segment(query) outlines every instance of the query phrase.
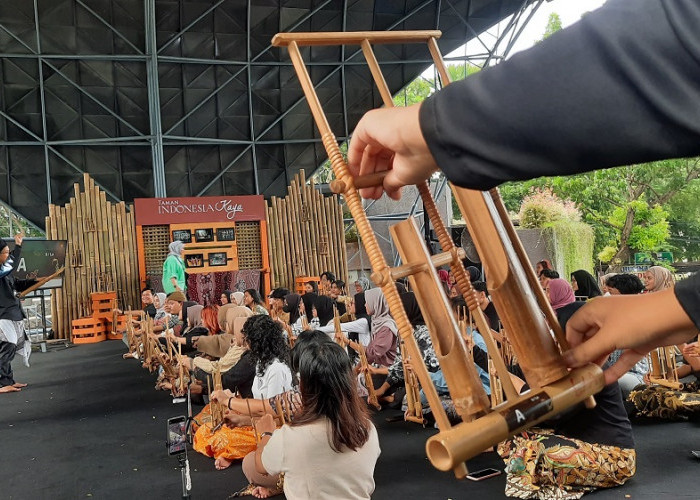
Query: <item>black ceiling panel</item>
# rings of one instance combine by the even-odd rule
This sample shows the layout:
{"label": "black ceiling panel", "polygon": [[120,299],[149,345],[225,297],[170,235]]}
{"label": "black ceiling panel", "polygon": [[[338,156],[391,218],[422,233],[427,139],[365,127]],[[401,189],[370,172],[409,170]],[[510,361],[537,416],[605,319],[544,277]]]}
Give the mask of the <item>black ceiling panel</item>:
{"label": "black ceiling panel", "polygon": [[[73,183],[81,181],[83,172],[88,172],[113,200],[132,201],[134,197],[239,194],[283,195],[293,175],[303,169],[309,176],[327,157],[285,49],[271,47],[271,36],[286,31],[443,30],[440,47],[444,55],[511,13],[522,14],[543,0],[346,0],[91,0],[39,0],[14,2],[12,9],[0,9],[0,198],[41,228],[50,203],[65,204],[73,194]],[[343,141],[366,110],[382,104],[358,47],[305,47],[301,50],[334,133]],[[424,45],[376,46],[376,54],[392,92],[397,92],[428,66],[429,54]],[[149,51],[148,40],[154,40],[155,50]]]}

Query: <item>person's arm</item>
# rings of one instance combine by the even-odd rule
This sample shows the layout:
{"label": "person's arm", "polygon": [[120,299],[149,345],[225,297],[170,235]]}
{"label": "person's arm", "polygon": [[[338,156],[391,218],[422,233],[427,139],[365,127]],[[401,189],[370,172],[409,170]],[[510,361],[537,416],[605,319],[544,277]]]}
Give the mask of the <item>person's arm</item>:
{"label": "person's arm", "polygon": [[602,363],[610,353],[620,348],[624,351],[617,362],[605,371],[606,384],[614,381],[628,371],[647,353],[653,348],[684,343],[698,334],[697,328],[680,303],[672,288],[650,294],[613,296],[594,299],[588,302],[575,313],[568,322],[566,327],[567,339],[572,349],[564,354],[567,364],[571,367],[581,366],[589,362]]}
{"label": "person's arm", "polygon": [[406,108],[387,108],[371,111],[357,124],[348,152],[349,167],[354,176],[392,169],[385,178],[383,187],[362,189],[363,197],[378,198],[383,190],[398,199],[401,186],[425,180],[439,167],[455,185],[484,191],[506,181],[529,179],[545,175],[564,175],[602,168],[700,154],[700,29],[700,3],[694,0],[656,1],[609,0],[603,7],[587,15],[578,23],[502,63],[447,86],[420,104]]}

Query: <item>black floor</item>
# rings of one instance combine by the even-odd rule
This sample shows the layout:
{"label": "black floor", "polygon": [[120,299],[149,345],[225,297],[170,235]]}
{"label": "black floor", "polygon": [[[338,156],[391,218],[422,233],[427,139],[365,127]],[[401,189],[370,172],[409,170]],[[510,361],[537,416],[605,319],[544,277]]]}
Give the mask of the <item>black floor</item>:
{"label": "black floor", "polygon": [[[153,390],[154,376],[142,369],[136,360],[123,360],[124,345],[119,340],[33,354],[31,369],[24,368],[18,358],[14,364],[16,379],[31,385],[20,393],[0,394],[0,438],[2,457],[0,464],[0,499],[179,499],[181,494],[181,482],[176,459],[167,455],[164,443],[167,418],[185,413],[184,405],[173,405],[167,393]],[[503,499],[504,475],[479,482],[457,481],[451,475],[434,470],[424,455],[425,440],[436,431],[401,422],[388,424],[384,418],[395,413],[386,410],[376,415],[382,451],[375,473],[375,499]],[[600,491],[588,496],[592,499],[633,499],[700,498],[700,460],[691,457],[690,450],[700,448],[699,423],[644,423],[635,423],[638,459],[637,475],[623,487]],[[246,483],[238,464],[225,471],[215,471],[212,459],[191,452],[192,499],[225,499]],[[502,468],[502,463],[493,452],[469,461],[470,470],[492,467]]]}

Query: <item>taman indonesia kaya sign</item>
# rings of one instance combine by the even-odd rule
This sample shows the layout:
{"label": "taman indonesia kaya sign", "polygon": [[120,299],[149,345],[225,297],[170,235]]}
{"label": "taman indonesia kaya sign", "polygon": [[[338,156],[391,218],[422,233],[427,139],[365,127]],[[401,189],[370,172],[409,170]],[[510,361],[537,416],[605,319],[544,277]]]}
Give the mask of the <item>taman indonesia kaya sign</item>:
{"label": "taman indonesia kaya sign", "polygon": [[134,200],[135,218],[136,225],[157,225],[187,223],[227,222],[262,220],[266,220],[266,209],[263,195],[252,195],[250,196],[216,196],[172,198],[138,198]]}

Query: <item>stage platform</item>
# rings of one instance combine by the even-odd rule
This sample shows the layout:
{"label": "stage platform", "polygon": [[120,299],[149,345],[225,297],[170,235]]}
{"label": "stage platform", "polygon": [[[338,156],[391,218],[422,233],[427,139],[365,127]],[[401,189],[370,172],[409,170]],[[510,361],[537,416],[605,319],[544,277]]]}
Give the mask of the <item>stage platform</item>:
{"label": "stage platform", "polygon": [[[25,368],[18,357],[13,364],[16,380],[31,384],[19,393],[0,394],[0,424],[3,459],[0,468],[0,498],[7,500],[118,499],[178,499],[182,493],[177,458],[168,456],[165,446],[166,419],[186,413],[185,404],[174,404],[167,393],[153,390],[155,376],[144,370],[136,360],[121,359],[126,349],[120,340],[99,343],[33,353],[31,368]],[[396,411],[386,410],[375,414],[382,451],[375,472],[376,489],[373,499],[504,499],[504,475],[479,482],[458,481],[450,474],[435,470],[424,455],[425,440],[437,431],[402,422],[388,423],[385,418],[395,415]],[[592,499],[699,499],[700,491],[697,480],[700,463],[689,451],[700,448],[699,422],[634,422],[638,459],[637,475],[624,486],[587,495]],[[246,484],[239,463],[224,471],[215,471],[212,459],[190,452],[192,499],[223,500]],[[468,463],[471,471],[487,467],[503,468],[502,461],[493,453],[485,453]]]}

